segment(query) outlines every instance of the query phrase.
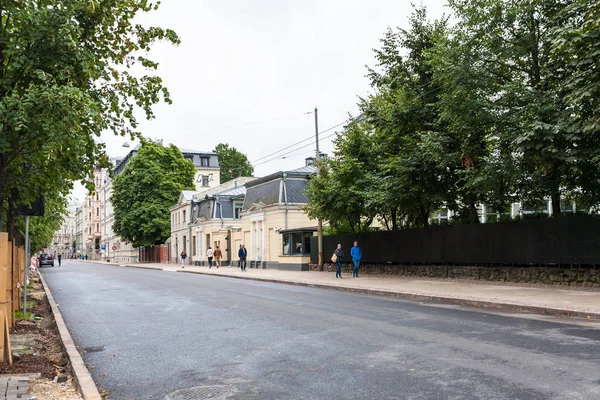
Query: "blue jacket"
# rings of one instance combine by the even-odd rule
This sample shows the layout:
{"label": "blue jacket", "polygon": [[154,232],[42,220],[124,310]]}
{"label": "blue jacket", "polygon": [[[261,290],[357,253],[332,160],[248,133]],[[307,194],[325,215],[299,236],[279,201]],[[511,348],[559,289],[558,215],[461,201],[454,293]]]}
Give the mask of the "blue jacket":
{"label": "blue jacket", "polygon": [[353,260],[361,260],[362,256],[362,252],[359,246],[353,246],[351,249],[350,254]]}
{"label": "blue jacket", "polygon": [[246,258],[247,256],[247,249],[243,248],[240,248],[238,252],[239,259],[240,258]]}

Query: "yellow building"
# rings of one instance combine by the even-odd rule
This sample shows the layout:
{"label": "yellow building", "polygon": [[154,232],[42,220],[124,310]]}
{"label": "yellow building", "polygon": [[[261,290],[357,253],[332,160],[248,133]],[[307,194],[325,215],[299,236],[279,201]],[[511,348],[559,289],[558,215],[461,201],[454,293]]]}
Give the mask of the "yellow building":
{"label": "yellow building", "polygon": [[281,171],[255,180],[246,184],[246,191],[241,220],[241,234],[234,239],[233,245],[234,249],[239,249],[239,245],[244,244],[248,251],[248,268],[268,268],[292,270],[307,270],[310,260],[310,238],[316,230],[316,221],[310,219],[303,208],[308,202],[305,191],[308,178],[317,171],[311,164],[298,169],[289,171]]}

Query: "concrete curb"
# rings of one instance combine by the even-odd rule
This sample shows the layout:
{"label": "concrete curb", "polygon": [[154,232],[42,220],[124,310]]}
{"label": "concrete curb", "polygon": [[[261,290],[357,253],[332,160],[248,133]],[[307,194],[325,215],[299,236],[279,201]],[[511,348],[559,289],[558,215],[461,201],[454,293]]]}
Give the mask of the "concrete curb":
{"label": "concrete curb", "polygon": [[54,319],[58,329],[64,349],[69,359],[73,372],[76,381],[81,394],[85,400],[103,400],[83,360],[74,343],[52,294],[41,273],[39,275],[54,316]]}
{"label": "concrete curb", "polygon": [[177,270],[177,272],[214,276],[238,279],[259,281],[333,290],[380,296],[406,299],[410,300],[436,302],[441,303],[476,307],[481,308],[546,315],[564,317],[573,317],[589,319],[600,320],[600,313],[588,312],[567,309],[518,304],[517,303],[495,302],[447,296],[442,296],[408,292],[398,292],[374,289],[341,286],[326,284],[293,281],[247,276],[240,276],[201,272],[202,271]]}

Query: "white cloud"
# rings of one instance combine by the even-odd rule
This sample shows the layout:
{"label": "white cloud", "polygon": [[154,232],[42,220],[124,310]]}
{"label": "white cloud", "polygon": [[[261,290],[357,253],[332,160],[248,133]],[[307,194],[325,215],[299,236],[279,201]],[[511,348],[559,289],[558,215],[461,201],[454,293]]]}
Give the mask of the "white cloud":
{"label": "white cloud", "polygon": [[[412,9],[409,1],[375,0],[332,0],[310,1],[274,0],[253,1],[233,0],[226,1],[170,0],[162,3],[159,10],[141,18],[143,23],[174,29],[182,38],[181,46],[155,45],[150,57],[160,63],[159,73],[171,93],[174,104],[156,106],[156,120],[141,122],[142,133],[149,138],[160,138],[183,147],[211,151],[218,142],[226,142],[245,152],[252,161],[314,134],[314,115],[297,115],[319,107],[319,128],[323,130],[344,121],[349,113],[357,114],[357,96],[365,96],[369,89],[365,65],[374,65],[372,49],[379,47],[379,41],[388,27],[405,27]],[[311,145],[288,158],[259,165],[255,171],[258,176],[303,165],[303,160],[315,150]],[[124,155],[128,149],[122,148],[123,138],[104,136],[110,155]],[[427,0],[422,2],[428,9],[431,18],[439,18],[444,12],[442,0]],[[247,123],[292,115],[296,116],[237,128],[220,129]],[[331,154],[332,143],[328,140],[321,144],[321,150]],[[82,198],[80,186],[77,195]]]}

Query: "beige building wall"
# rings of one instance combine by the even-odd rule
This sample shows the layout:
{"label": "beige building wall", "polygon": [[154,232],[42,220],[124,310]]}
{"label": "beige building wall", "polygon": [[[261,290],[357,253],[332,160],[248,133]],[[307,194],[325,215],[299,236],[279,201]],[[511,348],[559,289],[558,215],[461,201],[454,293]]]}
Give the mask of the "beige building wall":
{"label": "beige building wall", "polygon": [[248,251],[248,259],[250,262],[250,266],[268,267],[276,267],[275,263],[284,264],[295,263],[293,264],[307,263],[310,258],[309,256],[282,256],[283,250],[282,235],[278,232],[282,230],[304,228],[316,226],[317,222],[309,218],[301,207],[297,205],[288,205],[286,224],[286,207],[281,205],[277,205],[258,210],[248,211],[242,213],[242,230],[245,244]]}

